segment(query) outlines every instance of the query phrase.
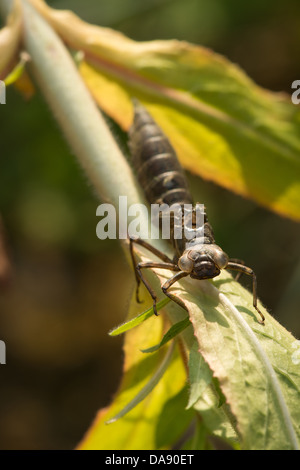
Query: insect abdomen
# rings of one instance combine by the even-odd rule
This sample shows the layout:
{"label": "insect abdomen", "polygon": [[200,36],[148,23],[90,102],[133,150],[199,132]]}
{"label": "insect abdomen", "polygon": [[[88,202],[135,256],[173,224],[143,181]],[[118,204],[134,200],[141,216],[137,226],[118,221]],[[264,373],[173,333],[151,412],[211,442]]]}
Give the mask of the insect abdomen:
{"label": "insect abdomen", "polygon": [[159,204],[165,203],[171,205],[176,203],[183,204],[191,204],[192,200],[183,171],[179,163],[175,152],[168,139],[143,106],[135,101],[134,106],[135,110],[134,121],[129,132],[129,144],[133,160],[133,164],[136,170],[138,179],[150,204],[158,203]]}

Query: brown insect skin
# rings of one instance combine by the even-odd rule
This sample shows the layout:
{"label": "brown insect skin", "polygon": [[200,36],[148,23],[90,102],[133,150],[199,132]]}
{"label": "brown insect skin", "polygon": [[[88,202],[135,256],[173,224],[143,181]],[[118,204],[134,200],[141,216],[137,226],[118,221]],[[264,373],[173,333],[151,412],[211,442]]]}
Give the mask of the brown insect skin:
{"label": "brown insect skin", "polygon": [[[144,240],[134,237],[130,237],[130,251],[137,282],[136,298],[139,302],[138,291],[141,280],[153,299],[153,309],[157,316],[156,306],[157,296],[142,273],[142,269],[149,268],[159,268],[171,270],[177,273],[162,285],[163,293],[184,308],[184,304],[179,299],[168,292],[169,288],[180,279],[187,276],[200,280],[213,278],[219,275],[222,269],[228,269],[238,271],[238,276],[242,273],[252,276],[253,292],[253,305],[261,317],[260,323],[264,324],[265,318],[257,306],[257,286],[256,277],[252,269],[245,266],[236,260],[230,260],[221,248],[216,245],[212,228],[207,219],[206,211],[204,211],[204,227],[196,227],[196,212],[194,208],[188,215],[191,225],[196,232],[194,240],[187,240],[183,237],[180,241],[172,236],[174,232],[174,220],[171,219],[171,242],[175,250],[175,257],[171,259]],[[138,101],[134,99],[134,120],[129,132],[129,147],[131,152],[133,165],[139,182],[145,193],[147,199],[150,204],[161,204],[165,203],[169,205],[178,204],[182,207],[186,204],[193,204],[186,179],[175,152],[169,140],[147,111]],[[134,243],[146,248],[159,258],[162,262],[143,262],[137,263],[134,254]],[[200,244],[198,237],[199,233],[202,237]]]}
{"label": "brown insect skin", "polygon": [[134,120],[129,133],[129,145],[133,161],[133,165],[137,173],[137,177],[147,199],[150,204],[161,204],[165,203],[171,205],[176,203],[183,204],[192,204],[192,200],[184,173],[179,163],[174,150],[168,139],[153,119],[141,104],[135,100],[134,103]]}

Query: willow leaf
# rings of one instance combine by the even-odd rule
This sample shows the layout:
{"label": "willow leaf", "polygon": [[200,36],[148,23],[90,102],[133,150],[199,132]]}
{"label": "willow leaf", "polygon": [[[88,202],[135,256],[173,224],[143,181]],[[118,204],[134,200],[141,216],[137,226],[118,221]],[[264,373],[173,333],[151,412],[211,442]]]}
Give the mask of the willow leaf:
{"label": "willow leaf", "polygon": [[[124,333],[137,326],[152,316],[154,313],[153,307],[150,307],[150,308],[131,319],[111,330],[109,333],[112,336],[116,336]],[[157,311],[158,311],[166,305],[170,300],[171,299],[165,298],[158,302],[157,305]]]}
{"label": "willow leaf", "polygon": [[300,220],[300,108],[292,104],[290,97],[263,89],[255,84],[240,68],[222,56],[200,46],[182,41],[162,41],[136,42],[117,31],[88,24],[69,11],[51,9],[41,0],[30,0],[31,4],[41,13],[69,46],[84,53],[85,57],[80,66],[81,75],[101,108],[127,130],[132,121],[133,112],[131,98],[136,97],[145,104],[171,140],[183,165],[192,172],[196,173],[285,216]]}
{"label": "willow leaf", "polygon": [[185,318],[185,319],[172,325],[170,329],[165,334],[159,344],[156,345],[146,349],[142,349],[141,351],[145,353],[150,353],[154,352],[160,348],[168,342],[174,338],[187,328],[190,324],[189,316]]}
{"label": "willow leaf", "polygon": [[[169,290],[174,295],[180,297],[188,311],[201,354],[218,382],[226,401],[221,407],[233,426],[243,449],[298,449],[300,433],[299,425],[300,419],[300,379],[299,368],[293,359],[295,338],[283,327],[260,305],[260,307],[266,318],[265,326],[258,322],[257,314],[252,304],[252,295],[239,284],[233,280],[229,273],[224,272],[213,281],[197,281],[190,279],[183,279]],[[162,282],[172,274],[159,269],[155,270]],[[201,406],[196,408],[201,412]]]}

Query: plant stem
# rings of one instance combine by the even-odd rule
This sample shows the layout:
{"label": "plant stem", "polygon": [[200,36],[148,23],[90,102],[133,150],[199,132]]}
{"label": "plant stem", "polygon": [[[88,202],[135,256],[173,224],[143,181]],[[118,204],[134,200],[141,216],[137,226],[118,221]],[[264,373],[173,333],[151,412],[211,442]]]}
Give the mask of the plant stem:
{"label": "plant stem", "polygon": [[[50,26],[26,0],[22,0],[24,24],[24,45],[31,58],[31,71],[59,124],[67,140],[78,159],[88,178],[100,199],[113,204],[118,213],[119,195],[126,196],[128,205],[143,202],[135,179],[130,167],[115,140],[104,118],[97,107],[79,74],[69,53],[60,39]],[[127,215],[121,212],[118,217],[122,218]],[[2,5],[2,12],[7,5],[5,1]]]}

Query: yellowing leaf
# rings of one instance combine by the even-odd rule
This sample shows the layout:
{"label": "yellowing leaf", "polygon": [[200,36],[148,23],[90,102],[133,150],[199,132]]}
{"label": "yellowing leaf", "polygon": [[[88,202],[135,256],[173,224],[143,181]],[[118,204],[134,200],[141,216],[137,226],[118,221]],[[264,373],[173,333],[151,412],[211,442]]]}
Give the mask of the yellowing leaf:
{"label": "yellowing leaf", "polygon": [[[189,424],[194,414],[191,410],[184,410],[187,402],[186,374],[181,357],[175,349],[168,367],[158,383],[148,396],[124,416],[111,424],[105,424],[129,404],[148,383],[160,365],[166,353],[166,349],[160,350],[154,354],[148,355],[143,354],[140,349],[159,341],[163,333],[163,314],[158,317],[153,316],[135,328],[126,333],[124,351],[125,355],[124,374],[120,388],[111,405],[99,412],[92,426],[80,444],[78,449],[100,449],[111,450],[165,449],[170,448],[181,435]],[[137,305],[133,300],[131,316],[136,316]]]}
{"label": "yellowing leaf", "polygon": [[33,83],[30,78],[25,68],[26,65],[30,58],[27,53],[24,52],[20,54],[20,59],[17,64],[6,77],[4,81],[6,86],[12,85],[13,84],[16,89],[22,94],[25,99],[30,99],[34,95],[35,89]]}
{"label": "yellowing leaf", "polygon": [[42,13],[70,46],[84,51],[85,59],[80,68],[82,75],[99,105],[124,128],[128,129],[132,119],[131,97],[137,97],[146,104],[153,116],[163,128],[176,148],[180,160],[187,169],[198,174],[285,216],[300,220],[300,108],[292,104],[290,98],[278,93],[271,93],[259,87],[238,67],[219,55],[199,46],[180,41],[167,41],[135,42],[118,32],[85,23],[70,12],[52,10],[40,0],[31,0],[32,4]]}
{"label": "yellowing leaf", "polygon": [[17,49],[18,49],[21,36],[21,29],[22,23],[21,8],[19,0],[15,0],[12,12],[11,13],[8,18],[6,26],[0,30],[0,74],[2,78],[5,78],[11,67],[14,63],[16,58]]}
{"label": "yellowing leaf", "polygon": [[20,92],[24,99],[28,100],[34,96],[35,92],[35,87],[31,79],[26,70],[24,70],[22,74],[13,84],[16,89]]}
{"label": "yellowing leaf", "polygon": [[[265,167],[264,154],[268,155],[267,162],[278,162],[286,194],[292,194],[295,199],[287,198],[282,206],[282,211],[293,210],[297,215],[296,198],[292,191],[298,185],[298,158],[299,136],[295,131],[299,125],[299,118],[289,104],[257,88],[236,68],[223,59],[203,51],[203,61],[196,60],[202,49],[182,43],[152,43],[132,47],[130,56],[124,53],[130,41],[114,55],[113,49],[122,36],[118,35],[114,43],[111,32],[106,35],[111,56],[105,57],[105,43],[99,63],[112,66],[104,73],[118,76],[119,83],[130,82],[130,96],[135,89],[146,101],[157,100],[152,109],[165,118],[168,125],[178,121],[181,135],[186,132],[190,150],[194,148],[194,131],[203,125],[203,139],[210,137],[211,144],[219,143],[212,165],[217,173],[222,162],[220,147],[226,164],[221,169],[221,176],[228,165],[232,175],[245,151],[247,157],[243,177],[247,179],[247,188],[254,184],[253,172]],[[204,384],[198,383],[197,372],[191,376],[193,386],[190,404],[201,413],[205,412],[208,420],[213,405],[222,408],[222,415],[216,416],[212,428],[231,440],[235,437],[223,423],[227,417],[245,449],[298,449],[299,431],[299,405],[300,389],[298,364],[293,362],[295,358],[295,339],[265,312],[266,326],[257,323],[257,314],[252,305],[252,296],[223,272],[214,282],[200,281],[195,284],[187,279],[172,287],[171,292],[181,298],[189,313],[201,354],[212,372],[218,400],[205,395]],[[144,389],[164,358],[165,347],[146,357],[139,349],[150,347],[161,339],[165,330],[161,316],[157,318],[152,317],[126,335],[124,377],[120,390],[111,406],[102,411],[79,448],[127,449],[170,448],[189,423],[190,417],[183,409],[185,386],[185,373],[181,356],[175,354],[168,369],[152,392],[123,418],[109,426],[104,423],[116,415]],[[197,69],[194,78],[200,74],[204,88],[223,76],[227,88],[233,80],[233,104],[219,91],[212,89],[213,97],[190,89],[194,63]],[[278,201],[278,186],[273,194],[271,164],[264,175],[266,184],[259,192],[257,198],[265,196],[265,204]],[[194,127],[186,128],[185,114]],[[75,112],[70,128],[74,129],[77,116]],[[240,185],[241,177],[237,173],[235,184]],[[180,334],[192,333],[190,326]],[[91,54],[95,44],[91,33]],[[165,426],[163,436],[160,432],[160,424]],[[174,408],[178,411],[174,421],[174,413],[170,413]],[[189,346],[184,342],[182,353]],[[39,33],[47,29],[42,24]],[[102,51],[97,43],[94,50]],[[130,192],[131,181],[125,188]],[[159,276],[163,278],[169,273],[164,272]],[[189,84],[184,89],[184,80]],[[248,150],[256,150],[253,155]],[[146,56],[139,55],[142,50]]]}
{"label": "yellowing leaf", "polygon": [[[162,127],[174,146],[182,163],[187,169],[219,184],[241,195],[246,196],[267,207],[283,215],[300,220],[300,114],[297,107],[282,96],[269,93],[258,88],[238,69],[234,69],[236,74],[232,74],[231,65],[224,59],[211,54],[210,59],[212,70],[216,62],[223,61],[223,69],[214,78],[215,86],[212,86],[213,76],[213,70],[208,81],[205,85],[206,71],[199,68],[197,80],[212,91],[204,90],[197,95],[190,93],[189,89],[185,92],[179,89],[171,88],[173,84],[156,89],[155,84],[162,84],[158,71],[150,86],[122,78],[119,74],[109,73],[99,65],[82,64],[81,71],[84,78],[98,102],[122,127],[126,128],[132,119],[129,109],[129,97],[135,96],[142,100],[158,123]],[[128,96],[116,106],[109,99],[110,95],[104,91],[109,90],[113,85],[118,91],[118,96],[127,89]],[[174,57],[173,73],[170,66],[170,76],[179,74],[180,64]],[[192,70],[196,61],[190,56],[191,70],[186,69],[186,76],[196,75],[196,70]],[[197,56],[206,55],[208,51],[191,46]],[[177,48],[179,55],[182,44],[178,43]],[[209,61],[204,65],[209,69]],[[143,54],[145,62],[147,54]],[[181,87],[185,86],[182,79]],[[118,105],[122,112],[118,112]],[[106,89],[105,82],[109,84]]]}
{"label": "yellowing leaf", "polygon": [[[293,359],[295,338],[279,324],[260,306],[266,318],[265,325],[258,324],[257,314],[252,305],[252,295],[232,279],[228,273],[224,272],[212,282],[184,279],[168,291],[179,297],[184,303],[189,313],[200,352],[219,384],[226,401],[222,408],[225,414],[232,413],[233,417],[230,421],[234,424],[243,449],[298,449],[300,433],[299,422],[300,378],[298,365]],[[208,413],[206,398],[202,396],[199,403],[195,402],[195,408],[201,413]],[[155,270],[163,282],[168,276],[165,271]],[[195,393],[196,385],[194,379],[191,393]],[[197,398],[191,396],[192,402]]]}

